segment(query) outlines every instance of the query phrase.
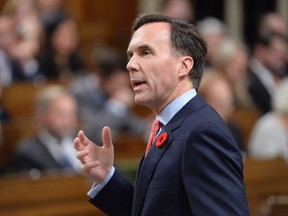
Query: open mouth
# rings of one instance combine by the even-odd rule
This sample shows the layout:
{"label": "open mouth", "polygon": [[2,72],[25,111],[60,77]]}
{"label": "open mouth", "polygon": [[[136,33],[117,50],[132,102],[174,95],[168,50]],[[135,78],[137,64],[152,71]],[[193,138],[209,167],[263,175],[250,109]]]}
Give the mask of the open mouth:
{"label": "open mouth", "polygon": [[137,89],[142,85],[146,83],[145,81],[136,80],[132,80],[131,83],[134,90]]}

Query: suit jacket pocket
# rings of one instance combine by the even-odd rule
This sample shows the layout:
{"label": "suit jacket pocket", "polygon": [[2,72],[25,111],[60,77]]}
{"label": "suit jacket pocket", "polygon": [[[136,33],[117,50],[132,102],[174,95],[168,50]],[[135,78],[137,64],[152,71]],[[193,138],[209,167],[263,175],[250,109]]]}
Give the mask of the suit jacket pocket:
{"label": "suit jacket pocket", "polygon": [[155,189],[168,187],[172,185],[173,184],[173,180],[172,177],[168,177],[167,176],[163,177],[159,177],[152,179],[152,180],[149,185],[150,190],[151,189]]}

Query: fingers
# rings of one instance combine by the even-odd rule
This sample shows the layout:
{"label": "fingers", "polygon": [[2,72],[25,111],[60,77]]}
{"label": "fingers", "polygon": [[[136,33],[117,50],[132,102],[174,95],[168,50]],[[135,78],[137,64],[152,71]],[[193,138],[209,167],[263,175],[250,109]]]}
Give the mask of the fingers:
{"label": "fingers", "polygon": [[83,147],[80,143],[80,141],[78,137],[77,136],[74,140],[74,148],[78,151],[84,150],[83,149]]}
{"label": "fingers", "polygon": [[91,170],[93,168],[98,166],[99,164],[99,162],[97,161],[93,161],[93,162],[82,164],[82,169],[87,172],[89,172],[89,170]]}
{"label": "fingers", "polygon": [[79,151],[83,150],[91,141],[87,138],[82,130],[81,129],[78,133],[77,137],[74,140],[74,148]]}
{"label": "fingers", "polygon": [[82,144],[80,140],[80,137],[84,135],[84,133],[81,129],[78,133],[77,137],[74,139],[74,148],[78,151],[80,151],[84,149],[84,146],[83,148]]}
{"label": "fingers", "polygon": [[85,158],[89,153],[89,151],[85,150],[81,151],[78,151],[76,155],[77,159],[80,160],[81,164],[85,164],[87,161],[86,162]]}
{"label": "fingers", "polygon": [[80,130],[77,136],[74,140],[74,147],[77,151],[76,155],[77,159],[81,162],[82,165],[87,163],[88,157],[85,156],[88,156],[89,152],[87,148],[85,150],[85,145],[87,145],[87,141],[84,141],[87,139],[83,131],[81,130]]}
{"label": "fingers", "polygon": [[112,140],[111,131],[109,127],[105,126],[102,131],[102,135],[103,145],[104,146],[108,148],[110,148],[114,145],[112,145]]}
{"label": "fingers", "polygon": [[86,136],[84,132],[85,131],[80,130],[78,133],[78,136],[77,136],[82,144],[85,146],[89,144],[90,142],[90,141]]}

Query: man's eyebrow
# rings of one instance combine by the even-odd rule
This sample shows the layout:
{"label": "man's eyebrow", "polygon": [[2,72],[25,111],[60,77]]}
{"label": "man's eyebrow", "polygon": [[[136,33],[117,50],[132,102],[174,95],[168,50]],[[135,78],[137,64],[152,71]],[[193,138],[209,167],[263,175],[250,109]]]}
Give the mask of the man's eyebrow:
{"label": "man's eyebrow", "polygon": [[[148,49],[153,51],[153,49],[150,45],[146,44],[142,44],[144,45],[140,45],[136,47],[137,48],[133,50],[143,50]],[[130,57],[132,55],[133,51],[128,49],[127,52],[128,57]]]}
{"label": "man's eyebrow", "polygon": [[147,49],[152,49],[150,45],[146,44],[144,44],[139,46],[138,45],[138,49],[142,49],[140,50]]}

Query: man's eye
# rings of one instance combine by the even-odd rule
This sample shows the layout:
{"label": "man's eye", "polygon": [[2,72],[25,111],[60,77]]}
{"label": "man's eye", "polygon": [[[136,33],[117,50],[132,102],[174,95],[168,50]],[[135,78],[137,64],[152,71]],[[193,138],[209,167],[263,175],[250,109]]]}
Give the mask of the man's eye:
{"label": "man's eye", "polygon": [[129,52],[128,52],[127,55],[129,61],[132,57],[133,55],[133,53]]}
{"label": "man's eye", "polygon": [[143,55],[147,55],[151,53],[150,52],[149,50],[143,50],[142,53]]}

